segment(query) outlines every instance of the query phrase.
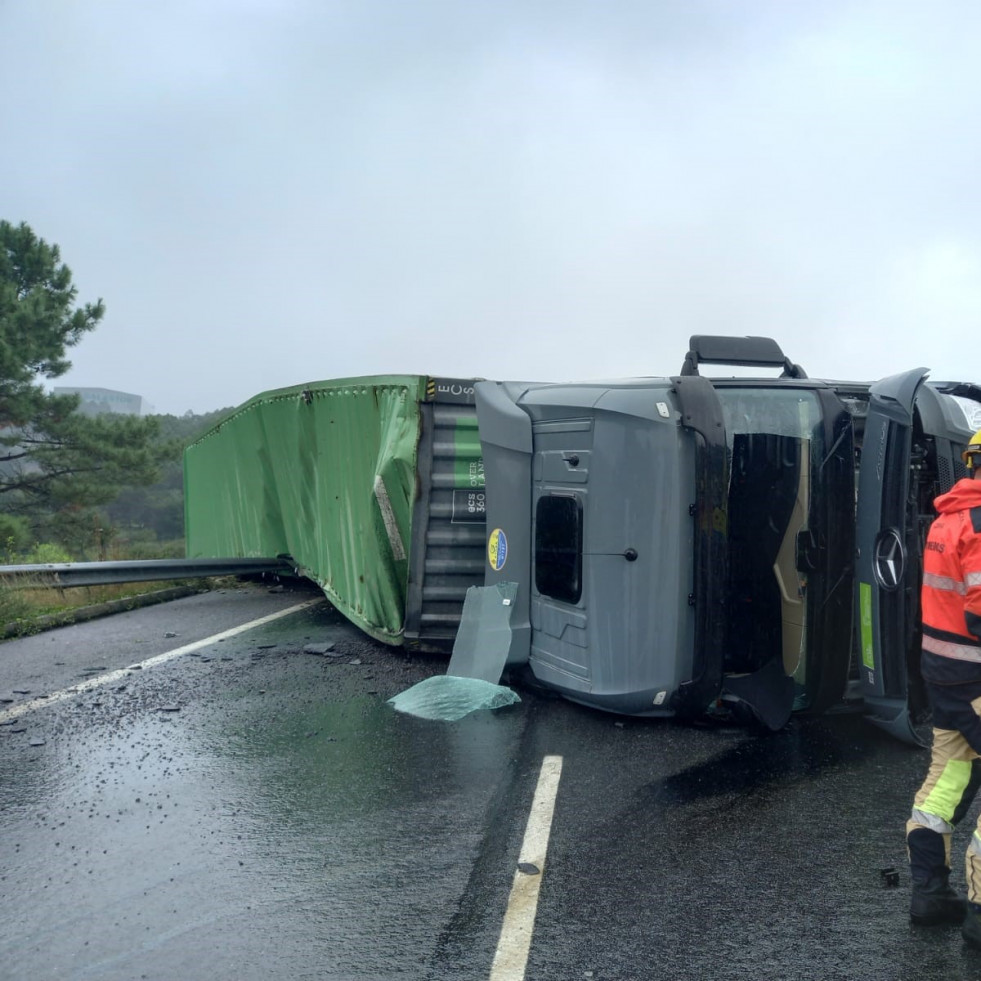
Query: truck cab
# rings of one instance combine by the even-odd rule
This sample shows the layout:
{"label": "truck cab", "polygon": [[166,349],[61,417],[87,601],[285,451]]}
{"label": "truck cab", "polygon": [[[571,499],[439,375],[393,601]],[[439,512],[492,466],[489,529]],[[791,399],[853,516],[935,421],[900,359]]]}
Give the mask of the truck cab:
{"label": "truck cab", "polygon": [[[917,603],[919,561],[932,499],[961,476],[959,454],[981,412],[981,392],[971,385],[928,383],[924,369],[874,384],[812,380],[771,339],[694,336],[679,376],[569,384],[479,382],[475,394],[487,485],[488,558],[484,583],[517,583],[507,663],[574,701],[618,713],[657,716],[727,713],[751,718],[772,729],[782,728],[794,710],[822,711],[843,698],[850,682],[860,685],[872,718],[908,739],[923,711],[918,671]],[[704,364],[755,366],[770,370],[770,376],[708,378],[698,369]],[[895,583],[885,574],[888,547],[896,560]]]}

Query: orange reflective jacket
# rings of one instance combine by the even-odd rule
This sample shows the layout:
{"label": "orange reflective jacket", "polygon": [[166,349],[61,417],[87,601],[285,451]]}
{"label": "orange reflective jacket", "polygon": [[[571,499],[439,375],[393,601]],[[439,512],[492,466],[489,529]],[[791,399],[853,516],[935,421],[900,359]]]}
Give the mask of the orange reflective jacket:
{"label": "orange reflective jacket", "polygon": [[939,657],[981,664],[981,480],[966,478],[957,482],[949,492],[936,498],[934,505],[939,515],[930,528],[924,552],[921,603],[923,627],[923,650]]}

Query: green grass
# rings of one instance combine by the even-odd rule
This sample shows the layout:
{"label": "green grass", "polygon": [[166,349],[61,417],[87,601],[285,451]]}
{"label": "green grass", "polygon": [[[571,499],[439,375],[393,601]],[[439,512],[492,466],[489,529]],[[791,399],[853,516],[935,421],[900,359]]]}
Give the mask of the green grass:
{"label": "green grass", "polygon": [[[21,583],[16,587],[5,585],[0,579],[0,635],[22,636],[38,632],[45,624],[44,618],[61,615],[114,600],[121,600],[185,584],[172,581],[134,583],[64,588],[45,586],[29,586]],[[207,588],[207,581],[195,579],[195,583]]]}
{"label": "green grass", "polygon": [[[0,584],[0,596],[6,598],[11,609],[35,616],[70,610],[164,589],[175,584],[171,581],[160,581],[91,586],[83,586],[67,588],[46,586],[29,586],[11,587]],[[0,611],[6,608],[0,604]]]}
{"label": "green grass", "polygon": [[[39,578],[34,581],[20,577],[5,580],[0,576],[0,636],[17,636],[38,632],[44,622],[42,618],[67,614],[83,608],[116,600],[121,600],[186,584],[188,580],[121,583],[109,585],[63,587],[53,586]],[[133,542],[117,545],[105,559],[126,561],[184,557],[184,540],[162,542]],[[0,564],[20,565],[47,564],[77,561],[59,546],[41,543],[26,551],[17,552],[8,544],[7,548],[0,547]],[[197,579],[192,582],[203,589],[239,585],[234,576],[217,579]]]}

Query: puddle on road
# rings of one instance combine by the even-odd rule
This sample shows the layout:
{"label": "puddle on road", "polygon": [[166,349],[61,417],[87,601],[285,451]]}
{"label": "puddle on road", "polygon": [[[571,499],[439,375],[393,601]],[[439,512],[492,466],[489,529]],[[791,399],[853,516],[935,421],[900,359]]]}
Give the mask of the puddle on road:
{"label": "puddle on road", "polygon": [[449,726],[401,716],[381,700],[367,696],[327,702],[270,692],[260,704],[246,698],[172,712],[141,712],[95,724],[87,713],[65,706],[46,718],[46,746],[28,751],[5,741],[0,747],[3,835],[0,847],[0,961],[11,977],[127,978],[418,977],[418,964],[405,964],[404,951],[428,950],[464,888],[494,789],[507,772],[523,717],[474,716]]}

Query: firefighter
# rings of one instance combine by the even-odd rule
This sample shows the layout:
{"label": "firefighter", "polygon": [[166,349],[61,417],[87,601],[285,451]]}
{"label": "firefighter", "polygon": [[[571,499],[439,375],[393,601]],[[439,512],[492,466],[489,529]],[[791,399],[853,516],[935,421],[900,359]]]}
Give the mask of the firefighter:
{"label": "firefighter", "polygon": [[921,667],[933,714],[932,754],[927,777],[915,797],[906,835],[912,880],[911,921],[917,924],[961,923],[965,942],[981,948],[981,817],[968,847],[966,858],[967,902],[949,885],[951,836],[955,825],[964,817],[981,783],[981,553],[981,429],[972,437],[962,455],[969,474],[933,502],[938,514],[929,531],[923,558]]}

